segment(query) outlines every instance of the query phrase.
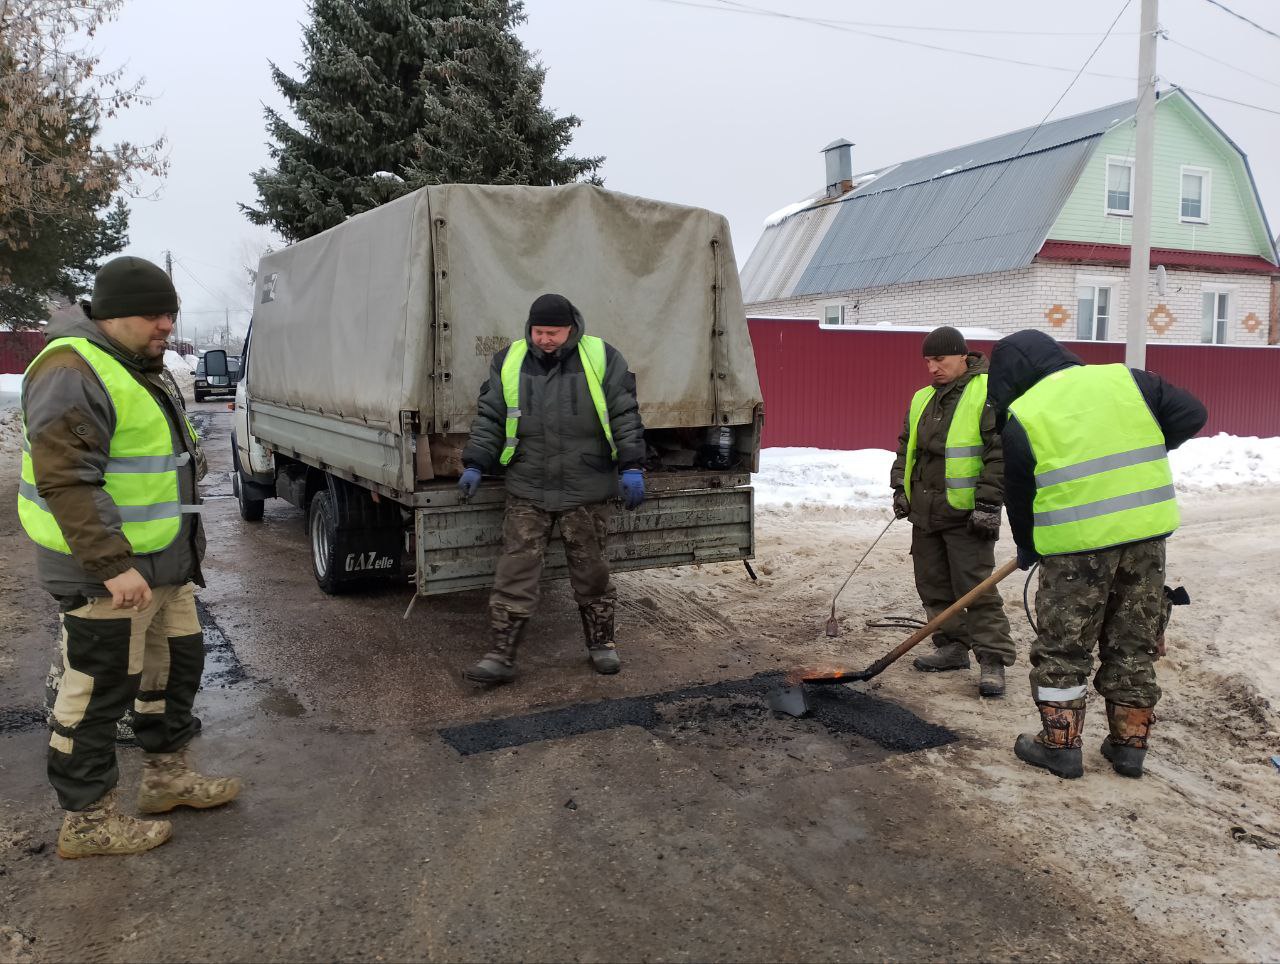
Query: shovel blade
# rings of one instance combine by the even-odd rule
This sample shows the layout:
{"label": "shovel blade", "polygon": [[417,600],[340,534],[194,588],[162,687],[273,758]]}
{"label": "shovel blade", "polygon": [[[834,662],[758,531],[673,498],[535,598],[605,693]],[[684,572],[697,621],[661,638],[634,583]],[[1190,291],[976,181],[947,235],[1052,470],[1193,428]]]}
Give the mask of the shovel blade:
{"label": "shovel blade", "polygon": [[825,629],[827,637],[837,638],[840,634],[840,629],[838,620],[836,616],[832,615],[827,619]]}
{"label": "shovel blade", "polygon": [[768,693],[768,701],[770,708],[773,712],[798,718],[807,715],[811,708],[802,684],[776,687]]}

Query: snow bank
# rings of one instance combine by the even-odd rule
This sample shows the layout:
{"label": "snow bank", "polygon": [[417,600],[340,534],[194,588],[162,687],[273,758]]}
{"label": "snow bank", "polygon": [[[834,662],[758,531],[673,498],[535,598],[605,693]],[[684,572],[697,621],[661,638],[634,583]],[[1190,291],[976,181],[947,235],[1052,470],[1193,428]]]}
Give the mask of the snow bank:
{"label": "snow bank", "polygon": [[23,376],[21,373],[15,374],[0,374],[0,393],[12,393],[16,394],[20,393]]}
{"label": "snow bank", "polygon": [[184,371],[191,372],[194,367],[186,358],[175,351],[167,348],[164,359],[165,367],[173,371]]}
{"label": "snow bank", "polygon": [[1169,455],[1178,489],[1188,491],[1215,491],[1237,486],[1280,485],[1280,438],[1237,437],[1219,433],[1215,436],[1192,439]]}
{"label": "snow bank", "polygon": [[756,506],[785,506],[805,503],[854,507],[873,507],[888,506],[891,495],[887,479],[895,454],[885,450],[834,451],[811,448],[771,448],[761,451],[760,472],[753,476]]}
{"label": "snow bank", "polygon": [[[810,504],[864,508],[888,507],[891,496],[887,478],[895,455],[887,450],[834,451],[811,448],[771,448],[761,451],[761,471],[753,476],[758,507]],[[1218,491],[1237,486],[1280,485],[1280,438],[1235,437],[1222,434],[1213,437],[1192,439],[1169,455],[1178,490],[1188,493]]]}

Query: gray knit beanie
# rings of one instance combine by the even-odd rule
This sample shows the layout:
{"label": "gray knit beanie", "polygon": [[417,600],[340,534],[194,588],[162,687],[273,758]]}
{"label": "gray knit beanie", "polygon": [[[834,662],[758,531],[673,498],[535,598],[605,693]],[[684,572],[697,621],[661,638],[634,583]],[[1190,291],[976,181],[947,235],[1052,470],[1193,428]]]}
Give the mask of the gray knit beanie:
{"label": "gray knit beanie", "polygon": [[922,355],[926,357],[957,355],[964,355],[968,353],[967,345],[963,336],[956,328],[948,326],[942,326],[929,333],[923,341]]}
{"label": "gray knit beanie", "polygon": [[142,258],[123,256],[109,261],[96,273],[90,307],[91,318],[99,320],[141,315],[148,316],[179,311],[179,300],[171,279],[160,267]]}

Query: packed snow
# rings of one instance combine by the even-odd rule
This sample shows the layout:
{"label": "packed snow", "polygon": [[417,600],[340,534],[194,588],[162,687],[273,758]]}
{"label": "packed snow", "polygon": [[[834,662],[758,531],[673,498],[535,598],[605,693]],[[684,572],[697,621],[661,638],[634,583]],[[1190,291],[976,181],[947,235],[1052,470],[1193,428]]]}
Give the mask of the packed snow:
{"label": "packed snow", "polygon": [[792,215],[801,211],[813,204],[814,198],[807,198],[790,204],[789,204],[767,216],[763,225],[765,227],[770,227],[780,223]]}
{"label": "packed snow", "polygon": [[21,389],[21,385],[23,376],[20,372],[16,374],[0,374],[0,394],[7,393],[19,393]]}
{"label": "packed snow", "polygon": [[[775,507],[808,504],[856,508],[888,508],[891,496],[888,479],[895,453],[878,449],[841,451],[806,448],[771,448],[761,451],[760,471],[753,476],[756,506]],[[1177,487],[1184,493],[1218,491],[1238,486],[1280,485],[1280,438],[1237,437],[1223,434],[1191,440],[1169,455]]]}

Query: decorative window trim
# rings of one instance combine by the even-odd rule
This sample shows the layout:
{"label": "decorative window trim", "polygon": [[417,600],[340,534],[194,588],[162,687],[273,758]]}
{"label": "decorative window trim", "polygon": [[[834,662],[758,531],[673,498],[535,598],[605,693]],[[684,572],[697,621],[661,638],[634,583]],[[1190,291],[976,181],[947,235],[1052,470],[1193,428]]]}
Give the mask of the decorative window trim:
{"label": "decorative window trim", "polygon": [[[1183,165],[1180,169],[1179,177],[1178,204],[1177,212],[1181,223],[1198,224],[1209,224],[1212,178],[1212,169],[1193,165]],[[1190,174],[1202,177],[1201,216],[1197,218],[1182,216],[1182,181],[1185,174]]]}
{"label": "decorative window trim", "polygon": [[[1118,217],[1132,217],[1134,174],[1135,158],[1113,155],[1107,155],[1105,160],[1103,194],[1104,215]],[[1108,201],[1110,177],[1110,170],[1113,165],[1127,167],[1129,171],[1129,195],[1130,205],[1127,210],[1115,209],[1111,208]]]}

